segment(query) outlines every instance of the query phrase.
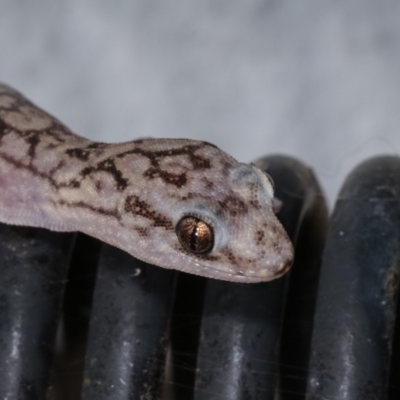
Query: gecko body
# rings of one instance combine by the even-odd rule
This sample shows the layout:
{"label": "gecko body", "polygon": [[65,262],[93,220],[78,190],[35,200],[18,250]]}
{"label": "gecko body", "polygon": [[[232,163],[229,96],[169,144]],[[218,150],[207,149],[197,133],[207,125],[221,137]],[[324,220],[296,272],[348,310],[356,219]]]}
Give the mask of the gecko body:
{"label": "gecko body", "polygon": [[270,178],[255,166],[240,163],[210,143],[183,139],[147,139],[115,144],[97,143],[74,134],[68,128],[33,104],[18,92],[0,83],[0,223],[41,227],[56,231],[81,231],[119,248],[146,262],[165,268],[172,268],[207,277],[240,282],[252,282],[267,281],[282,276],[290,267],[293,260],[293,248],[288,236],[272,211],[273,187]]}

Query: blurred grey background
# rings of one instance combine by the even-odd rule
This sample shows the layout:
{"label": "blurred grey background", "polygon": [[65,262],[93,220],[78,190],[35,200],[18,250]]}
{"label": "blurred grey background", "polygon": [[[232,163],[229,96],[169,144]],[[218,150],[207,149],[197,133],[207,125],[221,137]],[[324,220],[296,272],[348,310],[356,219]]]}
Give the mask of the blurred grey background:
{"label": "blurred grey background", "polygon": [[400,143],[400,3],[387,0],[304,0],[298,1],[270,0],[37,0],[0,0],[0,80],[15,87],[81,135],[102,141],[124,141],[139,137],[187,137],[211,141],[241,161],[248,162],[266,154],[281,153],[295,156],[315,170],[332,205],[344,178],[356,164],[374,154],[399,154]]}

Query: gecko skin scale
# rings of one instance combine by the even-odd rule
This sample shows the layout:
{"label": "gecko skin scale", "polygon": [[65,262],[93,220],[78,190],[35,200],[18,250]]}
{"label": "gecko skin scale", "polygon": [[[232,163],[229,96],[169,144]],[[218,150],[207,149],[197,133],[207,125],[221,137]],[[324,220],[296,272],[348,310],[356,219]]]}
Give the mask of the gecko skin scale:
{"label": "gecko skin scale", "polygon": [[183,139],[146,139],[114,144],[98,143],[78,136],[57,120],[33,104],[18,92],[0,83],[0,223],[47,228],[54,231],[81,231],[119,248],[144,261],[165,268],[171,268],[211,278],[239,282],[261,282],[278,278],[288,271],[293,261],[293,247],[284,229],[273,212],[273,187],[269,176],[253,165],[240,163],[210,143]]}

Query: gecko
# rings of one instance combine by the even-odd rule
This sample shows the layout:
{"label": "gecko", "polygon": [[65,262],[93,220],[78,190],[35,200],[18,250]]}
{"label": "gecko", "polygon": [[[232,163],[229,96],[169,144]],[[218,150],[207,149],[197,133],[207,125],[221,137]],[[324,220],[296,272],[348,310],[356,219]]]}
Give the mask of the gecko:
{"label": "gecko", "polygon": [[59,121],[35,105],[19,92],[4,84],[0,84],[0,223],[46,228],[55,231],[80,231],[123,250],[137,258],[154,265],[221,280],[252,283],[272,280],[280,277],[290,269],[294,255],[293,244],[273,211],[274,189],[272,179],[263,171],[251,164],[240,163],[211,143],[186,139],[142,139],[121,143],[104,143],[92,141],[77,135]]}

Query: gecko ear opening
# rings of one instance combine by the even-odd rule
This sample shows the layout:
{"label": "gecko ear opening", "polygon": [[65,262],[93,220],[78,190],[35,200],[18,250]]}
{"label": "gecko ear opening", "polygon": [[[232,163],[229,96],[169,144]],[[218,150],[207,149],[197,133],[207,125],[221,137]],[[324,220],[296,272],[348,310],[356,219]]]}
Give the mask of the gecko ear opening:
{"label": "gecko ear opening", "polygon": [[197,217],[191,216],[183,216],[178,223],[176,227],[176,233],[180,243],[184,249],[192,253],[199,254],[206,254],[211,252],[214,246],[214,233],[212,228],[206,223]]}

